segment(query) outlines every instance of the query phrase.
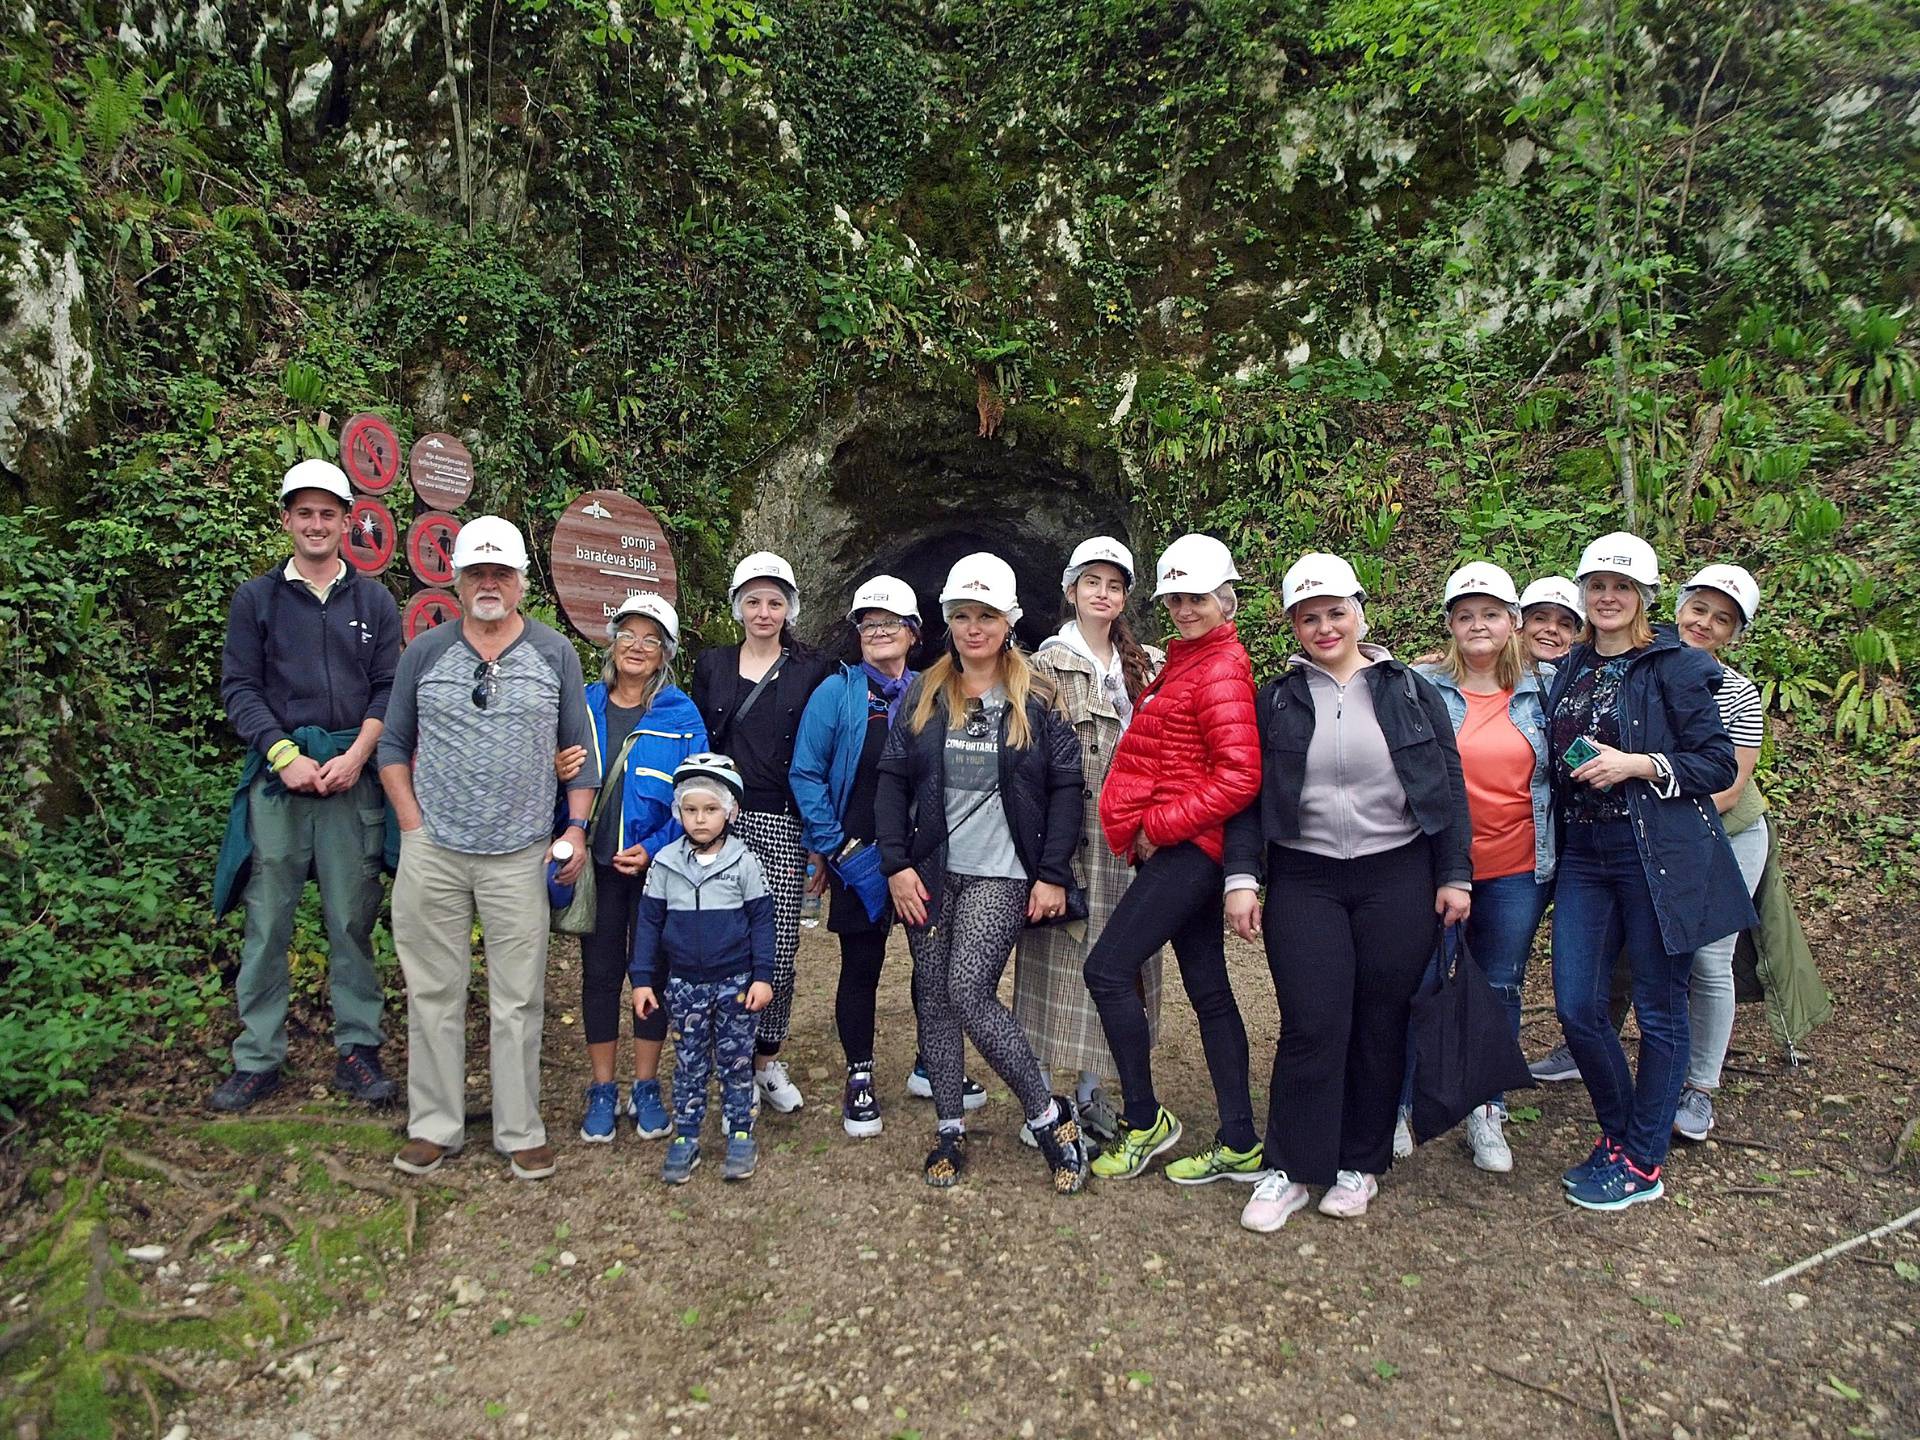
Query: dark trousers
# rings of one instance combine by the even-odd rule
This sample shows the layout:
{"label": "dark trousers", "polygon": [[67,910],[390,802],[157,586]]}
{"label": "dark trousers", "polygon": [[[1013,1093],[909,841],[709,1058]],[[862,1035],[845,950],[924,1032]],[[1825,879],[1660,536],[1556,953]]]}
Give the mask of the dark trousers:
{"label": "dark trousers", "polygon": [[1140,1129],[1152,1126],[1160,1106],[1152,1082],[1150,1032],[1138,982],[1147,959],[1171,941],[1184,988],[1195,1013],[1220,1115],[1219,1140],[1237,1150],[1249,1150],[1256,1142],[1249,1092],[1249,1052],[1245,1029],[1227,974],[1223,933],[1224,877],[1221,865],[1191,842],[1160,850],[1141,865],[1085,961],[1083,977],[1099,1011],[1102,1028],[1115,1061],[1124,1097],[1126,1124]]}
{"label": "dark trousers", "polygon": [[[631,950],[631,928],[646,877],[626,875],[612,867],[595,862],[595,929],[580,938],[582,965],[582,1014],[585,1043],[594,1044],[618,1040],[622,1008],[622,988],[627,979]],[[664,983],[659,993],[663,1004],[644,1020],[633,1020],[634,1038],[662,1043],[668,1035],[669,1017]]]}
{"label": "dark trousers", "polygon": [[1276,846],[1269,849],[1268,898],[1263,914],[1264,939],[1282,1018],[1272,1075],[1266,1143],[1266,1161],[1300,1184],[1331,1185],[1341,1169],[1377,1175],[1387,1170],[1406,1056],[1410,1005],[1436,942],[1435,887],[1430,842],[1424,835],[1395,850],[1344,861]]}
{"label": "dark trousers", "polygon": [[883,966],[888,931],[881,929],[843,933],[839,936],[842,962],[835,998],[835,1022],[848,1066],[873,1063],[874,1055],[876,996]]}

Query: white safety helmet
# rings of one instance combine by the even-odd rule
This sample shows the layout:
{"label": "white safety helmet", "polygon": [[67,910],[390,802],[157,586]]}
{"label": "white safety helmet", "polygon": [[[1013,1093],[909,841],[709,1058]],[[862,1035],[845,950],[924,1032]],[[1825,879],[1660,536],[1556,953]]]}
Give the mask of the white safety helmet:
{"label": "white safety helmet", "polygon": [[861,612],[872,609],[884,610],[896,615],[918,627],[921,621],[916,595],[911,586],[894,576],[883,574],[867,579],[857,590],[847,612],[847,620],[857,623]]}
{"label": "white safety helmet", "polygon": [[455,540],[452,562],[456,572],[475,565],[489,564],[506,566],[524,573],[529,562],[525,541],[517,526],[500,516],[484,515],[464,524]]}
{"label": "white safety helmet", "polygon": [[1157,563],[1154,599],[1169,594],[1209,594],[1241,578],[1227,547],[1213,536],[1190,532],[1176,539],[1162,553]]}
{"label": "white safety helmet", "polygon": [[312,458],[300,461],[286,471],[279,492],[283,506],[295,492],[304,489],[316,489],[331,494],[350,507],[353,502],[353,493],[346,474],[338,465],[323,459]]}
{"label": "white safety helmet", "polygon": [[1001,558],[988,552],[976,552],[962,557],[952,566],[939,596],[944,616],[950,616],[954,608],[962,604],[975,603],[985,605],[1003,614],[1010,625],[1016,623],[1023,613],[1017,599],[1017,579],[1011,566]]}
{"label": "white safety helmet", "polygon": [[673,773],[673,799],[676,818],[682,795],[691,790],[703,791],[717,797],[731,816],[739,811],[744,795],[744,783],[732,758],[718,752],[696,752],[679,761]]}
{"label": "white safety helmet", "polygon": [[1523,616],[1527,610],[1538,604],[1553,604],[1568,610],[1578,619],[1584,618],[1584,605],[1579,587],[1572,581],[1562,576],[1554,575],[1537,579],[1529,584],[1521,594],[1520,605]]}
{"label": "white safety helmet", "polygon": [[1594,540],[1582,552],[1575,579],[1582,582],[1590,574],[1602,572],[1618,573],[1651,590],[1659,585],[1659,562],[1653,549],[1645,540],[1628,532],[1614,532]]}
{"label": "white safety helmet", "polygon": [[1062,576],[1062,591],[1070,589],[1090,566],[1096,563],[1110,564],[1121,570],[1128,588],[1132,587],[1136,575],[1134,558],[1129,548],[1117,539],[1107,536],[1096,536],[1083,541],[1074,550]]}
{"label": "white safety helmet", "polygon": [[613,612],[607,627],[609,640],[616,635],[624,619],[637,615],[650,619],[662,629],[667,643],[666,647],[670,660],[677,649],[678,639],[678,619],[676,609],[662,596],[648,591],[629,596]]}
{"label": "white safety helmet", "polygon": [[1282,585],[1283,610],[1289,612],[1303,599],[1329,597],[1365,600],[1365,591],[1351,565],[1342,557],[1322,552],[1309,552],[1293,564],[1284,575]]}
{"label": "white safety helmet", "polygon": [[746,556],[735,566],[728,592],[735,622],[743,621],[743,611],[739,598],[741,590],[755,579],[768,579],[778,582],[785,590],[788,602],[788,620],[797,622],[801,609],[796,580],[791,565],[776,553],[761,551]]}
{"label": "white safety helmet", "polygon": [[1707,588],[1717,590],[1733,600],[1740,613],[1744,625],[1751,625],[1755,619],[1760,601],[1760,591],[1756,580],[1748,570],[1738,565],[1716,563],[1704,567],[1685,583],[1680,592],[1679,603],[1683,603],[1692,590]]}
{"label": "white safety helmet", "polygon": [[1443,613],[1448,612],[1457,599],[1471,595],[1484,595],[1502,602],[1517,611],[1519,607],[1518,592],[1508,572],[1498,565],[1483,561],[1476,561],[1459,568],[1449,576],[1444,589]]}

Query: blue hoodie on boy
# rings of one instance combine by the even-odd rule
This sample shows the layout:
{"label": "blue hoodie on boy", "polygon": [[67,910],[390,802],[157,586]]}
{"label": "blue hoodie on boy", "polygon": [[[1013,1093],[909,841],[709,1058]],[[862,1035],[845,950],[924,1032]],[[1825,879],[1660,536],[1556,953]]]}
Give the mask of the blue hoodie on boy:
{"label": "blue hoodie on boy", "polygon": [[693,983],[720,981],[750,969],[751,980],[772,983],[774,974],[774,914],[772,898],[759,862],[738,836],[728,833],[711,863],[703,864],[684,834],[653,856],[637,909],[629,974],[632,985],[660,990],[665,972]]}

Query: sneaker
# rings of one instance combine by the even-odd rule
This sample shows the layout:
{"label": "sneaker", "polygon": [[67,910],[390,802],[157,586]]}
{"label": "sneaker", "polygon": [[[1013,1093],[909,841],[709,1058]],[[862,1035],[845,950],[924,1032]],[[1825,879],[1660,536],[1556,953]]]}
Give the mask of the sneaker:
{"label": "sneaker", "polygon": [[1102,1141],[1111,1141],[1118,1137],[1121,1120],[1101,1087],[1096,1087],[1086,1102],[1077,1104],[1081,1128],[1088,1134]]}
{"label": "sneaker", "polygon": [[662,1180],[668,1185],[679,1185],[689,1182],[693,1170],[700,1164],[700,1145],[696,1137],[683,1135],[674,1137],[667,1149],[662,1168]]}
{"label": "sneaker", "polygon": [[1092,1162],[1092,1174],[1103,1179],[1125,1179],[1139,1175],[1153,1159],[1176,1145],[1182,1134],[1181,1122],[1163,1106],[1158,1111],[1153,1125],[1139,1129],[1128,1126],[1123,1119],[1117,1139]]}
{"label": "sneaker", "polygon": [[1709,1092],[1690,1085],[1682,1091],[1672,1128],[1674,1133],[1690,1141],[1704,1141],[1715,1125],[1713,1101]]}
{"label": "sneaker", "polygon": [[865,1138],[879,1135],[883,1129],[883,1120],[873,1085],[871,1062],[849,1067],[843,1103],[843,1128],[846,1134],[855,1138]]}
{"label": "sneaker", "polygon": [[549,1178],[556,1173],[557,1161],[555,1151],[548,1144],[512,1152],[510,1158],[511,1171],[515,1178],[529,1181]]}
{"label": "sneaker", "polygon": [[1598,1211],[1620,1211],[1636,1204],[1660,1199],[1665,1194],[1660,1166],[1654,1166],[1650,1172],[1642,1171],[1620,1153],[1611,1163],[1595,1168],[1582,1180],[1566,1189],[1566,1198],[1581,1208]]}
{"label": "sneaker", "polygon": [[1290,1216],[1309,1204],[1310,1196],[1305,1187],[1290,1181],[1285,1171],[1273,1170],[1260,1178],[1242,1212],[1240,1222],[1245,1229],[1261,1233],[1272,1233],[1282,1228]]}
{"label": "sneaker", "polygon": [[1529,1065],[1530,1074],[1537,1082],[1548,1083],[1577,1080],[1581,1078],[1579,1069],[1568,1046],[1564,1043],[1557,1046],[1545,1056]]}
{"label": "sneaker", "polygon": [[1465,1136],[1477,1168],[1492,1173],[1510,1173],[1513,1167],[1512,1153],[1503,1133],[1503,1117],[1497,1105],[1486,1104],[1469,1114],[1465,1123]]}
{"label": "sneaker", "polygon": [[1052,1098],[1056,1113],[1052,1122],[1037,1124],[1030,1122],[1028,1128],[1049,1169],[1054,1190],[1060,1194],[1074,1194],[1084,1189],[1089,1168],[1086,1143],[1080,1131],[1074,1101],[1057,1095]]}
{"label": "sneaker", "polygon": [[800,1110],[804,1104],[803,1096],[791,1079],[785,1063],[776,1058],[755,1071],[755,1081],[759,1094],[776,1112],[784,1114]]}
{"label": "sneaker", "polygon": [[[931,1080],[922,1060],[917,1057],[907,1083],[908,1094],[916,1098],[931,1100],[933,1096]],[[987,1102],[987,1095],[984,1089],[970,1077],[963,1076],[963,1111],[973,1111],[982,1108]]]}
{"label": "sneaker", "polygon": [[580,1136],[583,1141],[593,1144],[608,1144],[614,1140],[619,1102],[618,1085],[610,1081],[603,1083],[591,1083],[586,1088],[586,1107],[580,1129]]}
{"label": "sneaker", "polygon": [[331,1088],[366,1104],[383,1105],[393,1102],[399,1094],[399,1084],[384,1073],[380,1062],[378,1046],[354,1045],[341,1052],[330,1082]]}
{"label": "sneaker", "polygon": [[1411,1129],[1411,1113],[1409,1108],[1403,1107],[1398,1110],[1392,1144],[1393,1159],[1402,1160],[1410,1158],[1415,1149],[1415,1142]]}
{"label": "sneaker", "polygon": [[743,1181],[750,1178],[756,1172],[758,1152],[757,1144],[752,1134],[746,1131],[737,1131],[728,1138],[723,1167],[723,1181]]}
{"label": "sneaker", "polygon": [[241,1112],[275,1092],[282,1083],[280,1070],[276,1068],[262,1071],[235,1070],[209,1096],[206,1103],[213,1110],[225,1112]]}
{"label": "sneaker", "polygon": [[1585,1160],[1563,1172],[1562,1181],[1564,1188],[1570,1190],[1577,1185],[1583,1184],[1597,1171],[1603,1169],[1622,1157],[1622,1150],[1611,1138],[1603,1134]]}
{"label": "sneaker", "polygon": [[1166,1177],[1174,1183],[1184,1185],[1201,1185],[1224,1179],[1250,1184],[1257,1183],[1266,1173],[1263,1144],[1257,1143],[1247,1151],[1237,1151],[1217,1140],[1214,1145],[1199,1153],[1172,1161],[1165,1168]]}
{"label": "sneaker", "polygon": [[966,1139],[964,1131],[940,1131],[935,1146],[925,1160],[924,1173],[926,1184],[936,1188],[949,1188],[958,1183],[967,1166]]}
{"label": "sneaker", "polygon": [[436,1171],[451,1152],[446,1148],[421,1139],[410,1139],[395,1156],[392,1163],[396,1169],[413,1176],[426,1176]]}
{"label": "sneaker", "polygon": [[661,1083],[657,1078],[650,1080],[635,1080],[631,1086],[627,1108],[633,1119],[637,1137],[641,1139],[662,1138],[671,1132],[671,1121],[664,1102]]}
{"label": "sneaker", "polygon": [[1326,1191],[1318,1207],[1320,1213],[1336,1218],[1357,1218],[1364,1215],[1372,1198],[1377,1194],[1377,1182],[1373,1176],[1352,1170],[1339,1170],[1335,1184]]}

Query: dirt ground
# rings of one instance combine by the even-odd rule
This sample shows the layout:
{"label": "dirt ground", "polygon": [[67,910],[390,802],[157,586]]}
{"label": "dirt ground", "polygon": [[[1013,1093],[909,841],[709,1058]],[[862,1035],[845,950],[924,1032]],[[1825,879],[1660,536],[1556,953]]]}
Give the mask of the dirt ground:
{"label": "dirt ground", "polygon": [[[657,1179],[663,1141],[586,1146],[575,1136],[584,1065],[573,949],[556,944],[543,1066],[560,1173],[547,1184],[516,1183],[489,1151],[483,1120],[446,1174],[451,1201],[427,1206],[413,1259],[391,1264],[377,1304],[353,1304],[320,1328],[341,1336],[259,1376],[230,1359],[167,1353],[199,1393],[166,1423],[190,1437],[506,1437],[1298,1435],[1613,1435],[1604,1364],[1629,1437],[1920,1435],[1920,1285],[1894,1267],[1920,1261],[1920,1228],[1874,1243],[1776,1288],[1757,1285],[1767,1273],[1920,1205],[1920,1166],[1910,1157],[1883,1176],[1893,1138],[1920,1108],[1920,994],[1908,948],[1914,914],[1828,912],[1818,940],[1837,1008],[1802,1069],[1782,1069],[1756,1007],[1742,1007],[1716,1141],[1675,1150],[1670,1202],[1603,1217],[1565,1204],[1557,1176],[1589,1146],[1591,1109],[1577,1082],[1514,1097],[1541,1116],[1511,1129],[1517,1168],[1506,1178],[1478,1173],[1456,1136],[1434,1142],[1394,1169],[1365,1219],[1340,1223],[1307,1210],[1272,1237],[1241,1230],[1241,1184],[1182,1189],[1150,1175],[1056,1198],[1034,1152],[1017,1143],[1018,1109],[983,1066],[992,1101],[971,1120],[974,1166],[959,1189],[935,1193],[919,1177],[932,1114],[903,1089],[913,1050],[905,952],[897,939],[881,994],[879,1063],[887,1129],[866,1142],[841,1133],[831,1006],[838,951],[824,929],[805,932],[791,1062],[809,1103],[795,1116],[763,1115],[761,1170],[748,1185],[723,1185],[714,1163],[677,1191]],[[1196,1029],[1173,985],[1155,1076],[1196,1144],[1214,1123]],[[1256,1111],[1263,1111],[1277,1015],[1262,956],[1232,941],[1232,972],[1253,1043]],[[1529,982],[1528,1053],[1556,1039],[1542,972]],[[193,1262],[147,1289],[153,1305],[177,1305],[197,1274]],[[325,1076],[325,1048],[308,1040],[299,1062],[306,1080]],[[289,1113],[312,1102],[293,1085],[266,1108]],[[184,1138],[171,1153],[181,1164],[208,1163]],[[362,1152],[359,1173],[399,1178]]]}

